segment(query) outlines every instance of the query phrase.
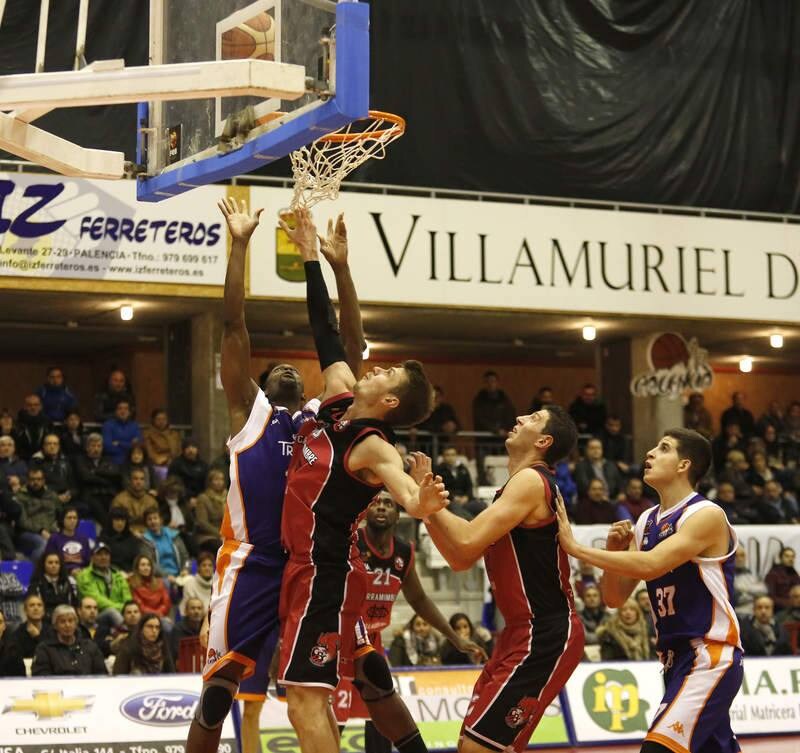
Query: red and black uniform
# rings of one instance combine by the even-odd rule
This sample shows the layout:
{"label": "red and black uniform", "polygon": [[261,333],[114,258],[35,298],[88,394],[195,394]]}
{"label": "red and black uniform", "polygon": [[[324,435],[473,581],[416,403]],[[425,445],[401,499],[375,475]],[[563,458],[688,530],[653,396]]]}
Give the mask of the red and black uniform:
{"label": "red and black uniform", "polygon": [[[564,685],[583,656],[584,636],[582,624],[574,609],[568,557],[558,544],[558,527],[555,511],[557,488],[553,473],[542,463],[533,466],[543,479],[546,498],[553,517],[534,526],[519,525],[488,548],[484,556],[488,575],[497,605],[504,617],[506,626],[498,638],[491,660],[487,663],[475,686],[462,733],[484,746],[503,752],[510,746],[517,751],[524,750],[543,713]],[[496,493],[495,500],[503,493],[502,489]]]}
{"label": "red and black uniform", "polygon": [[335,688],[341,676],[353,677],[354,626],[361,613],[366,593],[367,575],[355,542],[358,523],[373,497],[383,486],[366,483],[346,468],[349,455],[357,444],[374,434],[393,444],[394,436],[387,423],[372,419],[341,420],[342,416],[352,402],[352,395],[348,393],[328,400],[321,406],[317,419],[306,422],[297,436],[288,473],[282,523],[282,541],[290,557],[282,581],[280,610],[282,629],[280,676],[282,684],[322,686]]}

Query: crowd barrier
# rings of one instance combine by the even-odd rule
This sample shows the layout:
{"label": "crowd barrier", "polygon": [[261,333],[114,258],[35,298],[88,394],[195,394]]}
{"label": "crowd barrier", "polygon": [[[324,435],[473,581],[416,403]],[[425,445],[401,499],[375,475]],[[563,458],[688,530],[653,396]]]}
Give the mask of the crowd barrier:
{"label": "crowd barrier", "polygon": [[[200,680],[197,674],[148,677],[37,678],[0,680],[0,753],[184,753],[186,736],[199,698]],[[658,708],[663,690],[660,666],[657,662],[601,662],[580,664],[558,699],[549,707],[531,742],[535,746],[586,745],[641,741]],[[800,657],[746,658],[743,686],[731,709],[732,726],[739,736],[800,734]],[[394,670],[396,688],[418,724],[430,751],[454,750],[479,669],[437,667]],[[299,745],[287,717],[286,704],[270,693],[261,712],[261,750],[265,753],[299,753]],[[341,750],[345,753],[364,751],[363,722],[351,719],[343,733]],[[219,753],[236,753],[239,716],[237,712],[225,721]],[[346,691],[339,691],[333,702],[348,703]]]}

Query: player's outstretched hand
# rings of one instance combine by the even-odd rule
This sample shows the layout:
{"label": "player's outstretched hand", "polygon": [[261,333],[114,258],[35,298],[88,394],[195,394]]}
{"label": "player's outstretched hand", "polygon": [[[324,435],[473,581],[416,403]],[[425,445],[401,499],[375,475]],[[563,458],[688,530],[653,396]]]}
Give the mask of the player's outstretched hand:
{"label": "player's outstretched hand", "polygon": [[556,506],[559,531],[559,543],[561,547],[566,553],[574,556],[578,556],[579,545],[573,534],[566,510],[563,498],[559,492],[557,496]]}
{"label": "player's outstretched hand", "polygon": [[606,548],[609,551],[624,551],[628,550],[634,534],[632,525],[630,521],[625,520],[623,521],[618,521],[612,524],[607,535]]}
{"label": "player's outstretched hand", "polygon": [[247,243],[258,224],[263,209],[254,210],[252,214],[248,213],[247,204],[243,199],[240,205],[235,198],[227,197],[218,201],[218,206],[226,220],[232,239]]}
{"label": "player's outstretched hand", "polygon": [[449,493],[446,489],[444,484],[439,476],[434,477],[431,472],[426,472],[419,485],[419,504],[417,510],[413,513],[415,517],[424,518],[446,507],[449,502]]}
{"label": "player's outstretched hand", "polygon": [[318,236],[320,250],[334,270],[342,269],[347,267],[348,259],[348,253],[347,230],[344,221],[343,213],[339,213],[335,226],[333,220],[329,219],[327,229],[326,237]]}
{"label": "player's outstretched hand", "polygon": [[409,474],[416,483],[420,486],[427,473],[428,475],[432,472],[432,459],[423,452],[414,451],[409,454],[407,458],[409,466]]}
{"label": "player's outstretched hand", "polygon": [[317,231],[309,210],[299,206],[293,213],[295,221],[295,227],[291,229],[284,216],[279,216],[279,224],[289,238],[297,247],[304,261],[318,261],[317,244]]}
{"label": "player's outstretched hand", "polygon": [[485,650],[476,643],[470,640],[459,639],[456,647],[460,652],[468,655],[473,664],[483,664],[488,660],[488,656]]}

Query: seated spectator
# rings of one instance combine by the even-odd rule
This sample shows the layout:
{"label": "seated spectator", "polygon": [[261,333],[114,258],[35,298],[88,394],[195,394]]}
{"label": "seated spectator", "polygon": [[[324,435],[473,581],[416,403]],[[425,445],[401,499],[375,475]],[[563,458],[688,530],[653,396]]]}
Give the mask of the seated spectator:
{"label": "seated spectator", "polygon": [[103,440],[100,434],[92,433],[87,436],[85,452],[76,458],[75,463],[76,474],[81,493],[80,513],[85,517],[91,517],[104,528],[108,525],[108,513],[112,500],[120,489],[121,475],[119,468],[107,458],[103,457]]}
{"label": "seated spectator", "polygon": [[722,414],[720,423],[723,427],[732,424],[736,424],[740,427],[742,434],[745,439],[751,436],[755,433],[755,422],[752,414],[744,405],[746,395],[742,392],[734,392],[732,395],[732,404]]}
{"label": "seated spectator", "polygon": [[797,523],[800,519],[800,512],[797,501],[794,496],[784,491],[780,483],[773,479],[766,482],[763,494],[756,501],[755,507],[757,518],[754,522],[765,524],[782,524]]}
{"label": "seated spectator", "polygon": [[744,618],[741,623],[741,639],[744,650],[747,655],[754,656],[791,655],[791,649],[786,631],[774,620],[774,601],[768,596],[761,596],[755,600],[753,608],[753,616]]}
{"label": "seated spectator", "polygon": [[730,423],[723,426],[720,434],[712,442],[712,452],[713,464],[715,473],[719,474],[725,466],[729,451],[738,450],[744,452],[746,445],[742,435],[741,429],[738,423]]}
{"label": "seated spectator", "polygon": [[602,431],[606,418],[606,407],[598,397],[598,391],[594,384],[588,383],[583,386],[580,393],[570,405],[568,411],[573,419],[580,434],[590,434],[599,436]]}
{"label": "seated spectator", "polygon": [[186,601],[184,617],[180,622],[176,623],[169,637],[169,644],[172,657],[175,663],[178,659],[180,643],[184,638],[191,638],[198,637],[207,611],[200,599],[194,598],[190,598]]}
{"label": "seated spectator", "polygon": [[185,487],[181,479],[176,476],[168,476],[159,486],[157,496],[158,508],[161,514],[163,524],[170,528],[177,530],[180,534],[184,544],[192,555],[194,552],[194,541],[193,537],[195,524],[195,508],[190,499],[187,498]]}
{"label": "seated spectator", "polygon": [[130,528],[137,535],[142,534],[146,528],[145,517],[149,511],[158,509],[158,500],[147,492],[145,473],[140,469],[133,469],[131,473],[129,482],[125,490],[116,495],[112,501],[111,506],[115,508],[121,508],[127,511]]}
{"label": "seated spectator", "polygon": [[214,555],[208,552],[202,552],[198,555],[197,564],[197,573],[187,577],[183,584],[183,597],[179,608],[180,614],[186,614],[187,604],[190,599],[200,600],[203,605],[204,611],[208,611],[210,603],[214,572]]}
{"label": "seated spectator", "polygon": [[602,480],[595,478],[589,481],[586,495],[580,498],[577,504],[575,512],[575,522],[579,524],[609,524],[619,520],[630,519],[626,508],[608,498],[605,485]]}
{"label": "seated spectator", "polygon": [[413,666],[438,665],[442,663],[440,655],[440,642],[437,635],[429,623],[419,615],[414,615],[406,625],[402,632],[395,637],[389,650],[389,661],[394,666]]}
{"label": "seated spectator", "polygon": [[598,645],[600,641],[597,634],[598,627],[606,620],[609,615],[608,609],[602,601],[600,590],[595,586],[590,586],[585,588],[582,597],[585,608],[577,613],[583,623],[585,634],[585,641],[586,645]]}
{"label": "seated spectator", "polygon": [[118,569],[111,567],[111,552],[107,544],[100,541],[95,546],[90,565],[79,572],[76,579],[81,597],[90,596],[96,601],[99,612],[99,622],[119,625],[122,621],[121,611],[124,603],[133,599],[125,576]]}
{"label": "seated spectator", "polygon": [[768,466],[766,453],[762,451],[755,451],[750,456],[750,466],[745,474],[745,479],[752,489],[754,496],[759,496],[763,494],[766,483],[772,480],[776,480],[776,475],[774,470]]}
{"label": "seated spectator", "polygon": [[704,403],[704,396],[698,392],[690,394],[687,405],[683,408],[683,419],[684,427],[694,430],[710,440],[713,436],[713,427],[712,418]]}
{"label": "seated spectator", "polygon": [[57,515],[60,505],[57,495],[46,487],[44,471],[33,467],[28,470],[27,484],[14,496],[21,509],[17,534],[17,543],[21,550],[31,559],[35,561],[40,558],[45,549],[47,541],[51,534],[57,531]]}
{"label": "seated spectator", "polygon": [[168,617],[172,608],[172,601],[162,578],[155,576],[153,562],[147,554],[141,554],[135,559],[132,574],[127,578],[133,599],[139,606],[142,613],[155,613],[169,622]]}
{"label": "seated spectator", "polygon": [[27,593],[38,596],[42,599],[45,606],[44,621],[50,621],[55,607],[64,604],[77,608],[79,602],[76,581],[69,573],[58,552],[45,552],[37,563],[30,582]]}
{"label": "seated spectator", "polygon": [[151,416],[151,426],[144,428],[144,444],[148,457],[154,466],[160,481],[166,478],[170,463],[181,454],[181,441],[179,432],[170,427],[168,413],[162,409],[155,409]]}
{"label": "seated spectator", "polygon": [[101,651],[95,643],[77,634],[78,618],[73,607],[66,605],[59,605],[54,611],[52,619],[55,634],[43,639],[37,647],[32,666],[32,676],[53,676],[58,675],[75,676],[104,675],[108,674]]}
{"label": "seated spectator", "polygon": [[648,628],[641,610],[637,602],[629,598],[615,613],[598,626],[596,633],[601,645],[601,657],[603,661],[621,660],[646,660],[656,657],[650,641]]}
{"label": "seated spectator", "polygon": [[736,499],[740,501],[745,500],[752,500],[754,496],[751,486],[747,483],[746,476],[749,469],[749,464],[743,451],[737,450],[732,450],[727,454],[725,467],[718,474],[718,482],[726,481],[732,483],[734,487]]}
{"label": "seated spectator", "polygon": [[71,463],[61,452],[59,435],[50,432],[44,438],[42,448],[31,457],[30,467],[40,468],[44,472],[47,487],[56,493],[61,504],[67,504],[77,496],[77,487]]}
{"label": "seated spectator", "polygon": [[795,550],[789,547],[785,547],[780,551],[779,562],[775,563],[765,577],[768,593],[774,603],[780,610],[789,606],[789,592],[793,586],[800,584],[800,576],[794,567],[795,557]]}
{"label": "seated spectator", "polygon": [[573,478],[569,462],[564,460],[557,463],[555,467],[555,474],[556,482],[564,500],[568,511],[572,512],[577,496],[577,486]]}
{"label": "seated spectator", "polygon": [[480,483],[484,485],[488,482],[484,461],[487,456],[504,454],[504,443],[508,432],[514,426],[516,419],[516,411],[510,398],[501,388],[498,374],[491,370],[483,374],[484,387],[474,396],[472,404],[474,430],[482,432],[490,432],[494,437],[482,437],[477,447],[477,461]]}
{"label": "seated spectator", "polygon": [[756,598],[767,595],[767,584],[747,567],[747,554],[743,547],[739,546],[736,551],[734,583],[734,597],[733,601],[736,613],[740,618],[753,616],[753,605]]}
{"label": "seated spectator", "polygon": [[795,622],[800,623],[800,584],[792,587],[789,592],[789,603],[787,607],[775,615],[776,622],[781,625],[787,622]]}
{"label": "seated spectator", "polygon": [[74,464],[75,459],[82,454],[85,446],[86,431],[84,428],[80,414],[76,411],[69,411],[65,418],[59,433],[62,453]]}
{"label": "seated spectator", "polygon": [[756,424],[756,433],[763,436],[766,426],[772,426],[778,435],[784,430],[784,414],[781,408],[779,401],[773,399],[769,404],[767,409],[758,420]]}
{"label": "seated spectator", "polygon": [[33,454],[41,449],[45,435],[51,431],[51,425],[49,420],[42,410],[42,403],[38,395],[32,394],[25,397],[24,406],[20,411],[18,415],[16,430],[14,438],[18,455],[25,461],[29,460]]}
{"label": "seated spectator", "polygon": [[132,600],[125,604],[122,611],[123,621],[120,625],[112,627],[105,626],[97,631],[95,640],[104,656],[116,655],[123,642],[133,635],[141,619],[141,611],[138,604]]}
{"label": "seated spectator", "polygon": [[602,441],[596,437],[587,441],[585,449],[585,457],[577,463],[573,474],[577,485],[579,498],[587,495],[590,480],[598,479],[602,482],[609,498],[613,499],[622,498],[622,477],[616,465],[604,457]]}
{"label": "seated spectator", "polygon": [[145,476],[145,487],[151,495],[155,495],[159,480],[154,468],[150,462],[147,456],[143,445],[136,443],[131,447],[126,460],[122,465],[120,469],[122,474],[123,484],[127,485],[129,481],[132,470],[141,470]]}
{"label": "seated spectator", "polygon": [[734,485],[728,481],[722,481],[718,483],[714,500],[723,510],[731,524],[753,523],[757,518],[757,514],[755,510],[747,500],[737,501]]}
{"label": "seated spectator", "polygon": [[26,668],[22,657],[11,640],[11,633],[2,610],[0,610],[0,678],[5,677],[26,677]]}
{"label": "seated spectator", "polygon": [[767,464],[771,467],[780,470],[785,469],[784,448],[777,431],[773,425],[768,424],[764,427],[760,437],[763,443],[763,450],[767,457]]}
{"label": "seated spectator", "polygon": [[25,598],[23,607],[25,619],[14,631],[11,636],[16,652],[24,659],[29,659],[33,657],[40,642],[51,631],[45,619],[45,607],[43,599],[38,594],[28,594]]}
{"label": "seated spectator", "polygon": [[656,503],[652,500],[644,496],[644,485],[641,479],[634,477],[629,479],[625,487],[625,496],[620,505],[625,508],[634,522],[637,521],[641,514],[646,510],[650,508]]}
{"label": "seated spectator", "polygon": [[189,557],[188,552],[178,531],[172,528],[164,527],[159,510],[148,510],[145,517],[146,530],[143,537],[154,549],[155,560],[158,574],[163,575],[171,583],[175,583],[177,578],[186,568]]}
{"label": "seated spectator", "polygon": [[26,462],[19,458],[16,454],[16,446],[13,437],[5,435],[0,437],[0,470],[9,481],[12,477],[16,477],[21,484],[27,476],[28,467]]}
{"label": "seated spectator", "polygon": [[540,410],[544,407],[548,405],[554,404],[554,395],[551,387],[547,386],[543,386],[538,389],[536,394],[532,399],[529,410],[530,415]]}
{"label": "seated spectator", "polygon": [[122,643],[118,650],[112,673],[116,675],[154,675],[174,673],[175,669],[174,663],[163,632],[160,617],[155,614],[143,614],[137,627],[132,636]]}
{"label": "seated spectator", "polygon": [[450,496],[450,511],[468,520],[472,519],[487,507],[484,503],[474,498],[471,474],[464,464],[460,462],[457,449],[453,446],[446,446],[442,453],[442,463],[435,468],[434,473],[440,475]]}
{"label": "seated spectator", "polygon": [[0,560],[14,560],[16,556],[14,541],[21,513],[21,508],[11,492],[3,488],[2,477],[0,473]]}
{"label": "seated spectator", "polygon": [[80,598],[80,602],[77,612],[79,621],[78,630],[80,635],[88,640],[96,640],[104,627],[109,627],[113,626],[109,621],[102,626],[98,623],[98,605],[96,600],[90,596],[84,596]]}
{"label": "seated spectator", "polygon": [[0,436],[11,436],[13,437],[16,431],[16,423],[12,413],[7,409],[0,410]]}
{"label": "seated spectator", "polygon": [[223,471],[225,477],[225,484],[226,488],[230,488],[230,455],[226,443],[223,443],[222,452],[210,463],[210,469]]}
{"label": "seated spectator", "polygon": [[113,416],[105,421],[102,426],[103,445],[106,456],[115,464],[119,466],[124,463],[133,444],[141,443],[143,439],[140,427],[132,417],[130,404],[125,400],[120,400],[117,404]]}
{"label": "seated spectator", "polygon": [[124,401],[129,405],[131,416],[135,416],[136,410],[135,396],[123,371],[114,368],[109,375],[105,390],[95,395],[95,411],[94,418],[96,422],[103,423],[114,416],[118,403]]}
{"label": "seated spectator", "polygon": [[434,408],[429,417],[418,426],[417,428],[437,434],[453,435],[457,433],[461,427],[453,406],[448,403],[444,402],[444,392],[442,386],[436,385],[434,388]]}
{"label": "seated spectator", "polygon": [[16,572],[0,572],[0,610],[3,612],[10,627],[16,627],[22,620],[24,608],[25,588],[17,576]]}
{"label": "seated spectator", "polygon": [[610,415],[606,418],[603,430],[600,436],[603,447],[603,454],[605,458],[616,465],[618,470],[623,478],[634,472],[638,472],[638,468],[632,468],[632,449],[631,440],[622,431],[622,421],[618,416]]}
{"label": "seated spectator", "polygon": [[[483,628],[479,631],[473,624],[467,614],[458,612],[452,615],[448,621],[454,631],[462,640],[474,642],[486,652],[487,656],[491,656],[493,646],[489,632]],[[441,646],[441,663],[446,666],[459,665],[473,665],[474,661],[469,654],[460,651],[448,641],[444,641]]]}
{"label": "seated spectator", "polygon": [[651,649],[654,653],[656,649],[657,638],[655,630],[655,621],[652,612],[652,605],[646,587],[640,589],[635,593],[634,597],[641,610],[648,628],[648,633],[651,645]]}
{"label": "seated spectator", "polygon": [[77,508],[71,505],[63,508],[61,529],[52,534],[48,539],[45,549],[46,552],[57,552],[60,556],[68,573],[72,573],[88,565],[91,557],[91,545],[87,536],[77,533],[79,518]]}
{"label": "seated spectator", "polygon": [[208,464],[200,458],[198,445],[191,437],[183,439],[181,455],[172,462],[169,467],[169,476],[178,476],[183,483],[192,506],[196,503],[196,498],[203,492],[208,472]]}
{"label": "seated spectator", "polygon": [[131,532],[129,525],[129,515],[126,509],[121,507],[112,507],[109,514],[110,525],[100,534],[99,541],[108,546],[111,552],[111,565],[126,574],[133,572],[133,563],[137,555],[142,552],[144,545],[142,539]]}
{"label": "seated spectator", "polygon": [[68,412],[74,410],[77,406],[77,400],[71,390],[66,386],[62,370],[58,367],[53,366],[47,370],[45,383],[40,386],[35,393],[41,400],[44,413],[51,422],[63,422]]}
{"label": "seated spectator", "polygon": [[220,470],[211,469],[208,474],[206,490],[197,499],[197,506],[195,510],[194,538],[197,549],[215,552],[221,544],[220,529],[225,511],[227,496],[227,490],[224,473]]}

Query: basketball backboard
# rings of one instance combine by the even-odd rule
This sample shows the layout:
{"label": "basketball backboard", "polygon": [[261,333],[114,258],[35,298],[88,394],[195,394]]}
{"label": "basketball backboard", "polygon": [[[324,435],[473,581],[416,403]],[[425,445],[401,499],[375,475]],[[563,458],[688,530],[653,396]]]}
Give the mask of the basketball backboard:
{"label": "basketball backboard", "polygon": [[280,158],[323,135],[367,115],[369,103],[369,73],[368,6],[362,3],[319,0],[182,0],[151,0],[150,40],[152,65],[175,65],[210,61],[265,60],[304,68],[306,86],[301,97],[292,92],[267,99],[249,96],[220,96],[191,99],[156,101],[139,107],[139,149],[136,162],[145,167],[138,184],[139,200],[157,201],[201,185],[245,173]]}

